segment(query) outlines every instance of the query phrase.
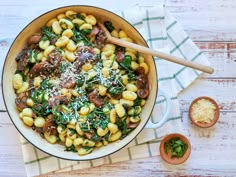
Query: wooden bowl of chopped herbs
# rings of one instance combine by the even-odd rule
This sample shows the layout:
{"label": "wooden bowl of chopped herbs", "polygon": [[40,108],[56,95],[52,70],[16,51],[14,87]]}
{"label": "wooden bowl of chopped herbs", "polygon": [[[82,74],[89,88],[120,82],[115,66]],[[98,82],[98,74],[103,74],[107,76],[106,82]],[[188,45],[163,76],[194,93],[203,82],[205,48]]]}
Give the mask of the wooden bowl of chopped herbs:
{"label": "wooden bowl of chopped herbs", "polygon": [[172,133],[174,134],[169,134],[165,136],[161,142],[160,147],[160,154],[163,160],[170,164],[176,165],[185,162],[188,158],[191,152],[191,145],[189,141],[184,135],[176,133]]}

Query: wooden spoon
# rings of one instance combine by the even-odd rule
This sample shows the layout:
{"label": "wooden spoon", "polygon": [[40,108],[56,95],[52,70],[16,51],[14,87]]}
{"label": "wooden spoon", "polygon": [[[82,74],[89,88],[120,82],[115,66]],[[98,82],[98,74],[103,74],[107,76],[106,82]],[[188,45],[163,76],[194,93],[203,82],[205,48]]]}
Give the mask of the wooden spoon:
{"label": "wooden spoon", "polygon": [[142,53],[148,54],[154,56],[179,64],[195,69],[211,74],[215,71],[214,70],[212,67],[207,66],[187,60],[171,55],[161,52],[153,50],[149,48],[136,44],[123,40],[116,38],[111,36],[109,32],[106,28],[102,23],[98,23],[98,26],[104,31],[106,39],[109,42],[120,46],[130,48]]}

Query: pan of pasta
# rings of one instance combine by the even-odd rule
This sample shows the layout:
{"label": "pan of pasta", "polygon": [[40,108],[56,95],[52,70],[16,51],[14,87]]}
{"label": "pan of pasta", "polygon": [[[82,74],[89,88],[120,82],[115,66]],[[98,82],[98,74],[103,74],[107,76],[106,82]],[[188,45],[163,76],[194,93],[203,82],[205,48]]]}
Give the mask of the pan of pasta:
{"label": "pan of pasta", "polygon": [[21,31],[14,41],[8,52],[4,65],[2,77],[2,85],[4,101],[9,115],[14,125],[24,138],[37,148],[51,155],[68,160],[87,160],[99,158],[115,152],[123,148],[137,136],[145,126],[148,121],[156,100],[157,90],[157,73],[154,60],[151,56],[139,53],[132,49],[119,46],[106,42],[103,32],[96,23],[103,23],[112,36],[146,46],[145,40],[135,28],[116,14],[100,8],[89,6],[67,6],[50,11],[36,18]]}

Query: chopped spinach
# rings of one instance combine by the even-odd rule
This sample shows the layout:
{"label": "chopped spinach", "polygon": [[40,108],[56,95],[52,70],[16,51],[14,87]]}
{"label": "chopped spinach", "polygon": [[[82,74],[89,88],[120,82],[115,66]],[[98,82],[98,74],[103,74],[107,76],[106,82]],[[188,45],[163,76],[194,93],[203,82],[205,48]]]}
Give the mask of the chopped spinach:
{"label": "chopped spinach", "polygon": [[117,119],[116,123],[119,129],[121,130],[122,134],[126,134],[124,135],[128,134],[129,130],[128,132],[126,121],[121,119]]}
{"label": "chopped spinach", "polygon": [[104,24],[108,31],[111,32],[115,29],[114,26],[113,26],[111,21],[105,21]]}
{"label": "chopped spinach", "polygon": [[82,32],[81,33],[85,35],[89,35],[91,33],[92,29],[85,29],[80,31]]}
{"label": "chopped spinach", "polygon": [[39,62],[37,58],[37,56],[39,52],[38,52],[34,50],[31,49],[29,50],[30,56],[28,60],[29,60],[29,63],[38,63]]}
{"label": "chopped spinach", "polygon": [[90,41],[83,32],[82,33],[76,25],[75,28],[73,31],[74,35],[73,34],[73,39],[76,43],[77,42],[83,41],[86,46],[92,46],[93,48],[94,44],[90,42]]}
{"label": "chopped spinach", "polygon": [[77,150],[75,146],[73,145],[69,147],[66,147],[65,151],[68,151],[77,152]]}
{"label": "chopped spinach", "polygon": [[76,119],[78,118],[76,114],[74,112],[64,113],[62,107],[61,109],[62,105],[56,105],[58,106],[54,106],[52,109],[52,113],[54,116],[54,121],[58,124],[65,124],[69,123],[72,119]]}
{"label": "chopped spinach", "polygon": [[92,91],[97,84],[100,84],[100,78],[97,76],[89,78],[88,78],[85,83],[85,88],[88,92]]}
{"label": "chopped spinach", "polygon": [[68,103],[68,108],[76,111],[78,110],[83,106],[87,104],[88,104],[88,99],[86,95],[82,95],[80,96],[75,98],[71,100],[69,104]]}
{"label": "chopped spinach", "polygon": [[109,141],[110,133],[108,132],[104,137],[105,140],[108,141]]}
{"label": "chopped spinach", "polygon": [[35,103],[32,108],[33,112],[37,114],[39,116],[45,116],[51,113],[52,111],[52,110],[49,106],[47,102],[45,102],[41,104],[37,103]]}
{"label": "chopped spinach", "polygon": [[138,97],[138,98],[134,100],[134,106],[140,106],[142,101],[142,99]]}
{"label": "chopped spinach", "polygon": [[58,38],[58,36],[54,33],[53,32],[51,27],[47,27],[45,26],[41,28],[41,31],[43,35],[43,38],[40,40],[48,40],[46,39],[51,40],[57,40]]}
{"label": "chopped spinach", "polygon": [[119,76],[114,76],[110,78],[112,78],[117,77],[115,78],[118,78],[110,82],[111,84],[111,85],[108,89],[108,91],[111,95],[112,96],[114,97],[119,95],[125,90],[125,86],[123,84],[121,80],[121,77]]}
{"label": "chopped spinach", "polygon": [[51,81],[47,78],[48,79],[43,80],[41,84],[39,89],[42,90],[44,90],[49,89],[53,87],[53,84],[49,82]]}
{"label": "chopped spinach", "polygon": [[84,131],[88,131],[92,129],[96,132],[96,130],[98,127],[102,127],[100,128],[105,129],[107,126],[109,122],[109,115],[108,117],[104,111],[103,113],[103,107],[101,108],[97,108],[97,107],[89,114],[88,114],[86,118],[87,122],[83,124],[82,122],[82,126],[79,127],[84,129],[86,130]]}
{"label": "chopped spinach", "polygon": [[46,102],[47,104],[48,100],[47,101],[48,97],[45,90],[38,89],[36,90],[33,92],[32,91],[31,97],[35,103],[45,103]]}
{"label": "chopped spinach", "polygon": [[94,121],[93,126],[94,127],[98,127],[98,126],[102,128],[103,129],[105,129],[107,126],[109,122],[108,117],[103,117],[101,118],[100,118]]}
{"label": "chopped spinach", "polygon": [[135,75],[133,71],[129,71],[128,73],[128,77],[129,81],[133,81],[137,80],[137,76]]}
{"label": "chopped spinach", "polygon": [[101,139],[100,138],[94,131],[94,133],[91,138],[92,141],[97,142]]}
{"label": "chopped spinach", "polygon": [[62,129],[63,132],[66,128],[66,125],[61,123],[59,123],[58,126],[60,126]]}
{"label": "chopped spinach", "polygon": [[77,132],[75,129],[69,128],[69,130],[71,133],[72,134],[76,134]]}
{"label": "chopped spinach", "polygon": [[81,104],[76,101],[71,101],[68,105],[68,107],[76,111],[77,111],[83,106]]}
{"label": "chopped spinach", "polygon": [[76,115],[73,113],[61,113],[60,116],[56,117],[54,116],[56,120],[57,118],[58,122],[60,122],[64,124],[68,123],[74,118],[76,118]]}
{"label": "chopped spinach", "polygon": [[68,67],[69,68],[72,64],[68,62],[61,62],[59,68],[60,73],[62,73],[66,71]]}
{"label": "chopped spinach", "polygon": [[92,147],[86,146],[81,147],[87,151],[89,151],[93,148]]}
{"label": "chopped spinach", "polygon": [[121,87],[111,87],[111,89],[110,87],[108,91],[111,95],[111,96],[115,97],[115,96],[119,95],[123,92],[123,88]]}
{"label": "chopped spinach", "polygon": [[104,129],[106,128],[109,122],[109,120],[108,116],[104,113],[102,109],[104,108],[95,108],[95,110],[91,113],[90,114],[94,115],[90,117],[91,116],[87,116],[87,120],[92,124],[90,124],[92,128],[97,129],[97,127],[100,127]]}
{"label": "chopped spinach", "polygon": [[79,124],[80,127],[82,131],[87,132],[89,132],[91,130],[89,125],[88,122],[83,122]]}
{"label": "chopped spinach", "polygon": [[170,139],[164,143],[164,150],[166,154],[171,153],[171,157],[182,158],[185,153],[188,147],[189,146],[178,137],[175,137]]}
{"label": "chopped spinach", "polygon": [[127,55],[126,54],[123,60],[120,64],[120,67],[121,65],[124,69],[129,70],[130,70],[131,63],[132,59],[131,56]]}
{"label": "chopped spinach", "polygon": [[76,83],[78,87],[81,87],[83,84],[85,80],[85,76],[83,74],[79,73],[76,77]]}
{"label": "chopped spinach", "polygon": [[81,14],[77,14],[76,17],[82,20],[86,19],[85,18],[85,16]]}

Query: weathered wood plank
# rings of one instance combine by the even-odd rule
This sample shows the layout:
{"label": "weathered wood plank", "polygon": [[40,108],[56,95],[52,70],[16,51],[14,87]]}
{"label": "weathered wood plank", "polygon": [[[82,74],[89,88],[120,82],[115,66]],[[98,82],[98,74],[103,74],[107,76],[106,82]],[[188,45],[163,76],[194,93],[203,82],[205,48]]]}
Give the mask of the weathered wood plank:
{"label": "weathered wood plank", "polygon": [[[0,175],[3,177],[25,177],[26,175],[25,168],[23,162],[21,153],[21,149],[19,145],[10,145],[2,146],[1,144],[0,149]],[[4,140],[7,141],[9,140]]]}
{"label": "weathered wood plank", "polygon": [[26,176],[25,174],[25,170],[22,158],[22,154],[20,144],[19,138],[19,134],[13,125],[8,116],[6,112],[0,112],[0,118],[1,116],[0,125],[0,133],[1,137],[0,146],[0,176],[8,177],[13,176],[17,176],[21,177]]}
{"label": "weathered wood plank", "polygon": [[236,101],[236,94],[235,96],[234,91],[236,88],[236,83],[235,79],[222,79],[218,78],[220,79],[199,79],[194,82],[186,89],[179,95],[180,107],[181,111],[188,111],[190,103],[192,102],[192,100],[200,96],[207,96],[211,97],[216,100],[222,112],[230,111],[231,112],[235,112],[236,110],[236,104],[235,99]]}
{"label": "weathered wood plank", "polygon": [[[235,134],[236,116],[236,97],[234,93],[236,85],[236,72],[235,68],[236,64],[236,16],[235,12],[236,4],[236,0],[210,0],[206,1],[196,0],[166,0],[166,6],[183,26],[186,31],[201,49],[209,59],[215,69],[215,73],[211,75],[204,74],[179,95],[180,105],[183,116],[182,120],[184,129],[189,138],[192,143],[193,150],[190,158],[185,164],[177,166],[166,165],[159,157],[141,159],[108,165],[64,174],[44,175],[53,177],[60,176],[114,176],[120,177],[123,176],[139,177],[144,176],[170,176],[191,175],[232,176],[236,176],[236,138]],[[10,37],[11,38],[15,37],[25,25],[40,14],[56,7],[73,4],[78,4],[78,0],[64,1],[37,1],[32,3],[30,0],[20,1],[9,0],[0,2],[0,38]],[[0,147],[0,176],[26,176],[24,169],[18,135],[6,112],[0,112],[0,132],[1,136]],[[207,129],[200,129],[196,127],[189,121],[188,114],[188,108],[192,100],[196,97],[206,95],[213,97],[217,101],[220,106],[221,112],[219,121],[213,128]],[[103,0],[103,2],[91,0],[79,3],[93,5],[113,10],[113,8],[120,10],[126,7],[130,7],[136,4],[144,6],[153,6],[158,1],[154,0],[146,1],[142,0],[128,1],[117,1]],[[3,56],[5,56],[6,49],[1,50],[1,48],[8,47],[0,45],[0,68],[3,63]],[[1,91],[0,94],[0,110],[5,110],[2,99]],[[218,156],[223,152],[224,156]]]}
{"label": "weathered wood plank", "polygon": [[219,77],[225,78],[229,78],[236,77],[236,70],[234,69],[236,66],[236,43],[234,42],[195,42],[196,44],[209,60],[215,70],[213,74],[209,75],[208,74],[204,74],[204,77],[207,78],[221,78]]}
{"label": "weathered wood plank", "polygon": [[235,21],[235,15],[234,11],[235,7],[235,0],[216,0],[218,1],[212,0],[205,1],[197,0],[166,0],[166,6],[183,26],[186,31],[194,41],[235,41],[236,37],[235,28],[236,30]]}

